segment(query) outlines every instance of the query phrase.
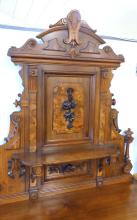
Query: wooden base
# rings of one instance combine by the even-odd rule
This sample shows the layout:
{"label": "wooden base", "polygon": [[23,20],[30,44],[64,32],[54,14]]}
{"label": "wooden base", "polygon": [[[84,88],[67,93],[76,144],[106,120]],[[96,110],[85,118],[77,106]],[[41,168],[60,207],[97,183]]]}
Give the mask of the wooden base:
{"label": "wooden base", "polygon": [[122,220],[137,220],[137,183],[131,184],[124,184],[120,183],[122,184],[118,184],[91,189],[83,190],[76,192],[62,194],[55,196],[51,197],[47,197],[40,199],[36,202],[26,201],[13,204],[6,205],[0,206],[0,220],[32,220],[30,219],[37,220],[88,220]]}
{"label": "wooden base", "polygon": [[[85,189],[89,189],[97,187],[102,187],[100,186],[96,186],[96,180],[90,180],[92,179],[88,177],[83,179],[83,178],[78,177],[73,180],[73,182],[71,178],[66,178],[66,180],[62,182],[61,180],[51,181],[45,183],[39,191],[39,195],[38,196],[39,198],[66,193],[72,192],[75,191],[80,191]],[[21,193],[9,195],[1,195],[0,198],[0,205],[27,200],[29,200],[30,196],[29,197],[29,192],[24,192],[26,193]],[[121,183],[131,183],[133,178],[132,175],[121,175],[123,176],[107,178],[103,180],[103,184],[101,185],[109,185]]]}
{"label": "wooden base", "polygon": [[[58,180],[45,183],[41,189],[40,189],[39,193],[39,197],[43,197],[48,196],[60,194],[68,192],[77,191],[85,189],[88,189],[98,187],[102,187],[100,186],[96,186],[96,180],[91,180],[91,178],[87,177],[86,179],[85,177],[83,181],[83,178],[75,178],[72,183],[72,179],[67,178],[65,182],[64,179],[62,184],[62,181]],[[121,183],[131,183],[133,178],[132,175],[128,174],[124,175],[118,176],[117,177],[105,178],[103,181],[102,185],[109,185]]]}
{"label": "wooden base", "polygon": [[29,193],[27,192],[23,192],[25,193],[18,193],[10,195],[0,195],[0,205],[14,203],[15,202],[24,201],[29,199]]}

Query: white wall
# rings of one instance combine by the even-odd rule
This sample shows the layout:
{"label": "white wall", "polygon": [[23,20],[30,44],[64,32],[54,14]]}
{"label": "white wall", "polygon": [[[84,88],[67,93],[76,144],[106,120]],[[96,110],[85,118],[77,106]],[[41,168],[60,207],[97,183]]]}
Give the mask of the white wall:
{"label": "white wall", "polygon": [[3,142],[4,137],[7,137],[9,128],[9,120],[10,120],[9,116],[12,112],[17,110],[17,107],[16,109],[13,103],[14,103],[15,99],[18,99],[17,94],[22,92],[23,89],[21,79],[18,73],[19,67],[20,66],[15,66],[7,55],[7,52],[10,47],[13,46],[19,47],[23,45],[28,38],[33,38],[35,37],[37,33],[22,31],[0,29],[0,144],[4,143]]}
{"label": "white wall", "polygon": [[137,95],[137,49],[137,43],[118,41],[108,40],[107,44],[111,45],[111,46],[117,54],[123,54],[125,58],[125,62],[121,65],[121,67],[114,71],[114,77],[112,81],[111,92],[114,93],[117,102],[116,107],[119,112],[119,126],[124,132],[127,128],[131,128],[134,133],[133,135],[134,139],[134,141],[131,145],[130,150],[130,155],[133,165],[132,173],[137,172],[137,119],[137,103],[136,99]]}
{"label": "white wall", "polygon": [[[120,68],[114,71],[114,77],[112,81],[111,91],[113,92],[117,101],[116,107],[119,112],[119,126],[123,131],[130,127],[134,132],[134,136],[135,140],[131,147],[130,151],[132,162],[134,165],[132,172],[137,172],[137,150],[136,146],[137,140],[137,116],[136,118],[137,110],[137,104],[136,100],[137,88],[137,75],[136,71],[137,63],[137,43],[132,43],[120,41],[107,40],[107,44],[111,46],[117,54],[123,54],[125,58],[125,63],[122,64]],[[23,89],[22,84],[20,77],[18,73],[19,67],[14,65],[10,60],[10,59],[7,55],[8,48],[12,46],[19,47],[23,45],[28,38],[34,38],[38,33],[22,31],[8,30],[0,29],[0,90],[0,144],[2,144],[4,137],[8,136],[9,124],[9,116],[13,111],[18,110],[14,107],[13,103],[17,97],[17,94],[22,92]]]}

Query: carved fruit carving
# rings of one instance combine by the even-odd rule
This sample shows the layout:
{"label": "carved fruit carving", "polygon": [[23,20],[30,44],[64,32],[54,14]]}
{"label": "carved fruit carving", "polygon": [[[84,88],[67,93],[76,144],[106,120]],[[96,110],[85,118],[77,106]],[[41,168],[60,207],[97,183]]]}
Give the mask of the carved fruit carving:
{"label": "carved fruit carving", "polygon": [[68,85],[64,83],[63,84],[55,87],[53,93],[53,104],[54,108],[53,119],[53,129],[57,134],[66,133],[80,132],[81,130],[84,126],[84,97],[83,86],[82,88],[80,84],[74,84],[73,86],[75,89],[73,93],[73,98],[77,104],[77,107],[76,104],[74,109],[73,107],[73,112],[76,117],[75,116],[75,120],[73,120],[73,127],[72,125],[70,130],[68,127],[71,124],[69,123],[67,127],[66,121],[64,118],[64,111],[62,111],[62,106],[64,102],[67,98],[67,93]]}

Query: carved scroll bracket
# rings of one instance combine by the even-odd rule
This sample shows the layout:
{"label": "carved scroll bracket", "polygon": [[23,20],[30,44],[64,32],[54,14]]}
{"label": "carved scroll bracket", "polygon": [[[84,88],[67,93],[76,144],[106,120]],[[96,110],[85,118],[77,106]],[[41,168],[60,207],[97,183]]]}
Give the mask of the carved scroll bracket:
{"label": "carved scroll bracket", "polygon": [[97,167],[97,174],[96,181],[96,185],[99,186],[103,185],[103,161],[101,158],[98,162]]}
{"label": "carved scroll bracket", "polygon": [[10,128],[9,132],[8,137],[7,136],[4,140],[7,142],[3,145],[6,150],[15,149],[21,148],[20,147],[20,132],[21,116],[21,112],[15,112],[11,114],[10,119]]}
{"label": "carved scroll bracket", "polygon": [[15,159],[10,159],[12,160],[8,160],[8,176],[13,179],[15,179],[15,178],[18,174],[18,178],[19,177],[25,176],[26,172],[26,168],[25,167],[20,161]]}
{"label": "carved scroll bracket", "polygon": [[117,131],[119,134],[121,131],[121,129],[119,129],[118,124],[118,114],[119,112],[115,109],[111,109],[111,117],[113,126],[116,132]]}

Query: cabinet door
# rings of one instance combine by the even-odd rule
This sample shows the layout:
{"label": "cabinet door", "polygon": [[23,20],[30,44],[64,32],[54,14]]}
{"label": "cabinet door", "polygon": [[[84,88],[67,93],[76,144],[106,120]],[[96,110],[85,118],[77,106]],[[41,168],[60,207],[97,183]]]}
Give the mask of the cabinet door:
{"label": "cabinet door", "polygon": [[77,142],[82,141],[89,141],[91,142],[93,130],[93,120],[92,122],[94,112],[93,111],[93,99],[92,95],[94,94],[93,89],[94,88],[93,83],[92,76],[85,76],[59,75],[45,74],[45,133],[45,144],[58,142],[69,143],[69,141],[73,141]]}

